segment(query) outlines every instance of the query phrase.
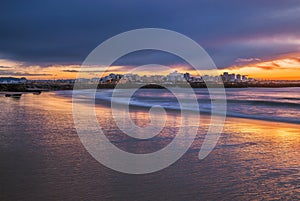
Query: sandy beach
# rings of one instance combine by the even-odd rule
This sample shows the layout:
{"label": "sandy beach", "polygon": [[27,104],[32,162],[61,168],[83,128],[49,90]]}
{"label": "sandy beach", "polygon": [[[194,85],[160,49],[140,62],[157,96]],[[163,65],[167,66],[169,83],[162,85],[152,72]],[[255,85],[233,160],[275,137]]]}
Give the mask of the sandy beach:
{"label": "sandy beach", "polygon": [[[111,170],[98,163],[85,149],[80,141],[73,124],[71,99],[48,92],[38,96],[27,94],[18,99],[0,97],[1,105],[1,128],[0,153],[1,163],[0,167],[1,177],[1,200],[24,200],[41,199],[72,200],[77,199],[100,200],[137,200],[146,197],[150,200],[199,200],[208,199],[229,200],[286,198],[296,200],[300,198],[300,151],[300,125],[292,124],[235,118],[227,118],[224,130],[215,149],[203,160],[198,160],[198,153],[211,117],[207,115],[201,115],[202,124],[192,146],[182,158],[168,168],[155,173],[143,175],[128,175]],[[166,127],[161,134],[147,141],[137,141],[119,132],[111,118],[111,109],[104,104],[97,104],[96,110],[99,123],[105,131],[106,135],[115,145],[124,150],[137,153],[147,153],[160,149],[172,141],[180,120],[180,115],[176,112],[168,112]],[[131,111],[131,116],[134,122],[141,126],[145,126],[149,120],[148,111],[136,108]],[[191,117],[191,121],[199,120]]]}

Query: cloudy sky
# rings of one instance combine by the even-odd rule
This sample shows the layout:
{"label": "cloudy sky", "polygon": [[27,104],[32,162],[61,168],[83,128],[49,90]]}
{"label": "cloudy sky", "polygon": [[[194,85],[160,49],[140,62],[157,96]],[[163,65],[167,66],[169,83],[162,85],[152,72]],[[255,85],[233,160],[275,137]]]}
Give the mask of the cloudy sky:
{"label": "cloudy sky", "polygon": [[[52,1],[30,0],[25,1],[1,0],[0,8],[0,76],[24,76],[30,79],[39,79],[46,78],[53,79],[74,77],[83,61],[90,52],[105,40],[120,33],[134,29],[143,28],[160,28],[169,29],[184,34],[199,43],[210,55],[219,69],[239,73],[244,73],[256,78],[277,79],[300,79],[300,0],[254,0],[250,1],[234,0],[219,1],[211,0],[179,1],[175,0],[165,1],[160,0],[144,1],[138,0],[118,1],[50,0]],[[185,62],[171,55],[153,51],[143,51],[145,52],[134,53],[116,62],[111,70],[117,72],[124,72],[134,66],[152,63],[174,66],[180,70],[188,71],[189,69]],[[95,73],[96,69],[91,69],[90,74]]]}

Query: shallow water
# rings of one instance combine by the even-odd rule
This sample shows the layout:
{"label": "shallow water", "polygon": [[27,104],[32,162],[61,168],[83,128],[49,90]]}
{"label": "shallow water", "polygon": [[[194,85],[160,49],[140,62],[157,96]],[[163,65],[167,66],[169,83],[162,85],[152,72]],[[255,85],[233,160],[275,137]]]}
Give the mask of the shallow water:
{"label": "shallow water", "polygon": [[[300,124],[300,88],[230,88],[226,89],[226,93],[222,92],[222,89],[214,88],[209,91],[206,89],[198,88],[194,89],[195,97],[198,101],[199,105],[199,110],[204,113],[210,113],[213,106],[218,107],[218,103],[215,101],[226,100],[227,104],[227,116],[236,117],[274,121],[290,123],[296,123]],[[177,87],[175,96],[169,90],[163,89],[140,89],[130,98],[130,105],[142,107],[151,107],[154,105],[159,105],[167,109],[180,110],[181,108],[178,100],[189,103],[185,109],[193,111],[195,110],[195,106],[192,102],[194,95],[186,92],[186,89]],[[98,90],[95,96],[97,100],[111,101],[112,99],[113,90]],[[122,89],[115,93],[117,98],[112,100],[120,104],[127,104],[126,98],[124,99],[128,94],[129,90]],[[80,99],[88,98],[91,91],[87,90],[82,90],[80,93]],[[71,97],[73,91],[58,92],[58,94]],[[214,100],[215,105],[212,105],[212,100]]]}
{"label": "shallow water", "polygon": [[[193,144],[186,154],[179,160],[169,167],[158,172],[144,175],[131,175],[120,173],[105,167],[96,161],[85,149],[81,143],[74,127],[72,115],[72,106],[70,97],[58,96],[54,93],[44,93],[40,95],[24,95],[19,99],[0,97],[0,159],[1,187],[0,200],[148,200],[272,200],[276,199],[285,200],[300,200],[300,125],[238,118],[228,118],[217,146],[210,155],[203,160],[198,160],[198,154],[210,121],[209,116],[201,115],[201,127]],[[96,108],[99,123],[103,128],[107,137],[119,148],[134,153],[147,153],[160,149],[168,144],[173,138],[180,125],[180,114],[174,110],[167,113],[167,125],[161,134],[150,140],[142,140],[138,141],[122,134],[115,125],[111,115],[111,109],[105,104],[99,103]],[[148,111],[141,108],[132,108],[131,113],[132,120],[141,127],[149,123]],[[191,118],[191,122],[200,120]],[[83,103],[83,107],[88,106]]]}

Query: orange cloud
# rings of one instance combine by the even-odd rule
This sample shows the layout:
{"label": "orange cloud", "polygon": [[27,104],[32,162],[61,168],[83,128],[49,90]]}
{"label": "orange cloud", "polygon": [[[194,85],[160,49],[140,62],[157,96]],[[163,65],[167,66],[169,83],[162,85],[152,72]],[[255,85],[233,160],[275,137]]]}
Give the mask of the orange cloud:
{"label": "orange cloud", "polygon": [[[200,71],[201,75],[207,74],[210,75],[220,75],[223,71],[227,71],[233,73],[247,75],[250,77],[258,79],[279,80],[300,80],[300,51],[295,53],[285,54],[266,59],[256,58],[240,58],[236,60],[237,64],[220,70],[204,70]],[[21,62],[0,59],[0,76],[8,76],[21,77],[25,76],[29,79],[74,79],[78,76],[83,76],[88,78],[97,77],[111,73],[111,72],[124,74],[134,67],[126,66],[111,66],[105,71],[106,68],[102,66],[86,66],[81,69],[81,65],[52,65],[45,67],[34,65],[28,66]],[[190,66],[180,65],[173,65],[171,68],[180,72],[188,72],[195,76],[199,75],[197,71],[191,70]],[[152,68],[147,71],[142,72],[145,74],[152,74],[156,72],[158,74],[168,74],[170,71],[162,72],[158,69]]]}
{"label": "orange cloud", "polygon": [[270,58],[264,61],[254,62],[253,64],[252,60],[247,64],[241,64],[229,67],[223,70],[232,71],[236,72],[234,73],[246,74],[251,77],[259,79],[266,79],[289,80],[300,80],[300,52],[296,53],[288,54],[278,56],[276,57]]}

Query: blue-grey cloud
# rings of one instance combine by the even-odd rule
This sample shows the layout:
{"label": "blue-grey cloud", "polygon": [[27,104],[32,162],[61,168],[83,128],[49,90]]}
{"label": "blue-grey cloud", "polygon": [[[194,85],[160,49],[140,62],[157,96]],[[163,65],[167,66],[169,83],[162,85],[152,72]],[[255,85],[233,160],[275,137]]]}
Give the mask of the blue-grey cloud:
{"label": "blue-grey cloud", "polygon": [[0,76],[52,76],[52,74],[44,73],[32,73],[26,72],[12,71],[0,70]]}
{"label": "blue-grey cloud", "polygon": [[[0,57],[25,62],[29,64],[36,64],[45,66],[58,63],[63,64],[80,64],[89,53],[93,49],[105,40],[119,33],[137,28],[154,27],[170,29],[184,34],[192,38],[205,48],[215,61],[218,67],[224,67],[234,64],[237,58],[263,57],[288,52],[299,51],[299,45],[295,44],[266,43],[260,46],[259,38],[275,37],[279,38],[292,37],[300,39],[300,26],[298,26],[300,18],[300,2],[296,0],[282,1],[275,1],[271,0],[261,1],[256,0],[250,1],[238,1],[234,0],[222,1],[207,0],[193,1],[181,1],[177,0],[161,1],[140,1],[136,0],[119,2],[113,1],[54,0],[48,1],[29,0],[25,1],[3,0],[0,4]],[[144,53],[132,55],[137,58],[124,59],[117,64],[133,65],[157,58],[158,63],[172,64],[181,61],[169,56],[148,52],[148,56]]]}
{"label": "blue-grey cloud", "polygon": [[4,66],[0,66],[0,69],[8,69],[12,67]]}

